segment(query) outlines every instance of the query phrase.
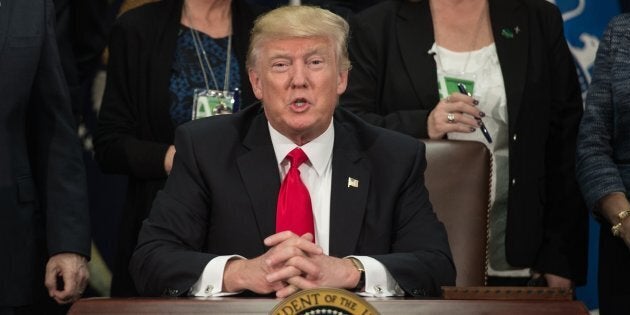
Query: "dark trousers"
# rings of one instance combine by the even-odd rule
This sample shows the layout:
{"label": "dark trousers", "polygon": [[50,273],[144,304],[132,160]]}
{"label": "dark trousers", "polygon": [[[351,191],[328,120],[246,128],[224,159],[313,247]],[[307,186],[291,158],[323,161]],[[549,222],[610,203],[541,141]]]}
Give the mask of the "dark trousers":
{"label": "dark trousers", "polygon": [[629,304],[630,298],[630,250],[620,238],[612,235],[609,224],[602,224],[600,230],[599,252],[598,281],[599,310],[601,315],[613,315],[630,314],[630,308]]}

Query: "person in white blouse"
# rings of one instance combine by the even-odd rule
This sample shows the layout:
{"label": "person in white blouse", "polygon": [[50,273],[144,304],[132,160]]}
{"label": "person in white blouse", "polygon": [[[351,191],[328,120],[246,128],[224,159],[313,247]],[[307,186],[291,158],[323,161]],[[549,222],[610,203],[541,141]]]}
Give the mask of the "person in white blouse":
{"label": "person in white blouse", "polygon": [[[508,286],[519,285],[538,285],[567,288],[586,283],[588,215],[575,178],[575,156],[577,131],[582,111],[581,93],[574,62],[563,34],[563,20],[557,7],[545,0],[409,0],[405,1],[386,1],[360,12],[351,19],[352,35],[349,42],[349,53],[353,65],[347,90],[341,97],[340,105],[375,125],[398,131],[417,138],[477,141],[486,145],[493,155],[493,174],[492,178],[488,257],[488,284]],[[457,87],[461,83],[466,93]]]}
{"label": "person in white blouse", "polygon": [[[301,289],[320,287],[346,288],[370,296],[439,296],[441,286],[454,284],[455,271],[444,227],[433,212],[424,183],[423,173],[426,166],[424,145],[416,139],[370,125],[345,110],[336,108],[339,96],[346,89],[349,67],[346,45],[349,28],[344,19],[324,9],[306,6],[280,7],[258,18],[253,29],[247,63],[253,92],[263,103],[236,114],[205,119],[182,125],[176,132],[177,155],[165,188],[158,196],[148,219],[144,222],[130,268],[139,292],[145,295],[172,295],[216,296],[238,294],[272,294],[283,298]],[[298,168],[310,196],[314,226],[313,233],[296,234],[290,231],[276,232],[276,208],[280,184],[291,165],[284,157],[297,146],[309,159]]]}

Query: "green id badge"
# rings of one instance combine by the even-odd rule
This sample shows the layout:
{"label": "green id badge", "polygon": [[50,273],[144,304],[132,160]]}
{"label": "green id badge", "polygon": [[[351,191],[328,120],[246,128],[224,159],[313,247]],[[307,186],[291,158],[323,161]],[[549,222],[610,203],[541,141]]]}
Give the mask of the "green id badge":
{"label": "green id badge", "polygon": [[444,83],[447,91],[447,95],[450,95],[455,92],[459,92],[458,84],[460,83],[463,84],[470,95],[474,95],[474,87],[475,83],[474,80],[469,80],[461,78],[446,76],[444,78]]}
{"label": "green id badge", "polygon": [[201,89],[195,89],[194,94],[192,112],[192,118],[193,120],[207,117],[217,115],[229,114],[233,113],[234,103],[235,101],[234,92],[226,91],[209,90]]}

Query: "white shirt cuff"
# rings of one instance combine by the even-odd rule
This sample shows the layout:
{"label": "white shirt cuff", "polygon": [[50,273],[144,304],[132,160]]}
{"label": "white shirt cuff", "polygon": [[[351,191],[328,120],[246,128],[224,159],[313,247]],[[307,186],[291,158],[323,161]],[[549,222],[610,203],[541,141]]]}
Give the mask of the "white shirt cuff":
{"label": "white shirt cuff", "polygon": [[244,257],[237,255],[229,255],[225,256],[218,256],[211,260],[206,266],[198,281],[190,288],[190,295],[195,297],[226,296],[238,294],[242,292],[222,292],[222,282],[226,263],[231,259],[237,258],[238,259],[244,259]]}
{"label": "white shirt cuff", "polygon": [[377,260],[368,256],[348,256],[358,259],[363,265],[365,272],[365,286],[363,292],[356,292],[358,295],[372,297],[400,296],[404,296],[404,291],[399,286],[396,280],[391,275],[385,266]]}

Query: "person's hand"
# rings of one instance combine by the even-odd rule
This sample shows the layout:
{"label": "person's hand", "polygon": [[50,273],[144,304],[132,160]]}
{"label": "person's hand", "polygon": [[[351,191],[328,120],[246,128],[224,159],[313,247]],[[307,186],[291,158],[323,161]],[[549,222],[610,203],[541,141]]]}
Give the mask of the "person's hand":
{"label": "person's hand", "polygon": [[164,168],[167,175],[170,174],[173,164],[174,157],[176,152],[174,145],[170,145],[165,155],[164,162]]}
{"label": "person's hand", "polygon": [[429,138],[434,139],[442,139],[447,132],[458,132],[467,133],[474,132],[479,127],[479,123],[475,118],[481,118],[486,115],[475,107],[477,102],[470,96],[455,92],[441,100],[431,112],[427,119],[427,125]]}
{"label": "person's hand", "polygon": [[[532,281],[536,282],[536,286],[546,286],[552,288],[561,288],[568,289],[573,287],[573,283],[570,279],[566,278],[553,274],[547,273],[543,275],[543,274],[536,272],[532,274]],[[545,280],[541,284],[540,281],[541,277]],[[532,285],[531,283],[527,285]]]}
{"label": "person's hand", "polygon": [[561,288],[568,289],[572,288],[573,284],[571,280],[557,275],[546,273],[544,276],[547,283],[547,286],[551,288]]}
{"label": "person's hand", "polygon": [[294,287],[300,289],[307,289],[321,287],[343,288],[348,289],[356,287],[360,277],[360,273],[355,266],[349,259],[344,259],[330,256],[323,254],[303,256],[296,256],[292,258],[285,263],[285,268],[280,269],[266,276],[268,281],[276,281],[279,279],[287,279],[286,282],[291,285],[276,292],[276,296],[282,298],[286,297],[294,292]]}
{"label": "person's hand", "polygon": [[624,241],[627,247],[630,249],[630,218],[626,218],[622,223],[622,228],[621,228],[619,237],[621,237]]}
{"label": "person's hand", "polygon": [[[264,240],[265,244],[271,248],[266,253],[253,259],[247,260],[240,259],[230,260],[226,265],[224,274],[223,289],[226,292],[235,292],[243,290],[249,290],[261,294],[268,294],[286,288],[284,292],[295,292],[298,288],[288,285],[287,281],[289,277],[297,275],[302,272],[300,270],[285,267],[285,262],[296,256],[313,255],[320,254],[323,252],[321,248],[313,243],[313,237],[310,233],[300,237],[289,231],[285,231],[272,235]],[[270,281],[266,278],[267,275],[280,269],[289,270],[288,277]]]}
{"label": "person's hand", "polygon": [[87,259],[80,255],[73,253],[61,253],[50,257],[46,267],[45,284],[51,297],[55,299],[57,303],[64,304],[73,302],[80,298],[84,291],[88,283],[89,273],[87,266]]}
{"label": "person's hand", "polygon": [[601,215],[613,226],[621,222],[621,227],[619,236],[630,249],[630,218],[627,218],[622,221],[619,220],[619,213],[624,210],[630,209],[630,201],[626,198],[625,193],[619,192],[613,192],[601,198],[599,202],[599,207]]}
{"label": "person's hand", "polygon": [[[619,231],[618,237],[622,239],[627,247],[630,249],[630,218],[626,217],[624,220],[620,221],[621,225],[621,229]],[[619,221],[617,218],[617,223],[611,224],[613,225],[619,223]]]}
{"label": "person's hand", "polygon": [[264,261],[266,255],[262,255],[253,259],[233,259],[228,261],[225,267],[222,292],[236,292],[245,290],[249,290],[259,294],[268,294],[284,288],[287,284],[281,281],[268,282],[265,277],[273,269],[266,265]]}

